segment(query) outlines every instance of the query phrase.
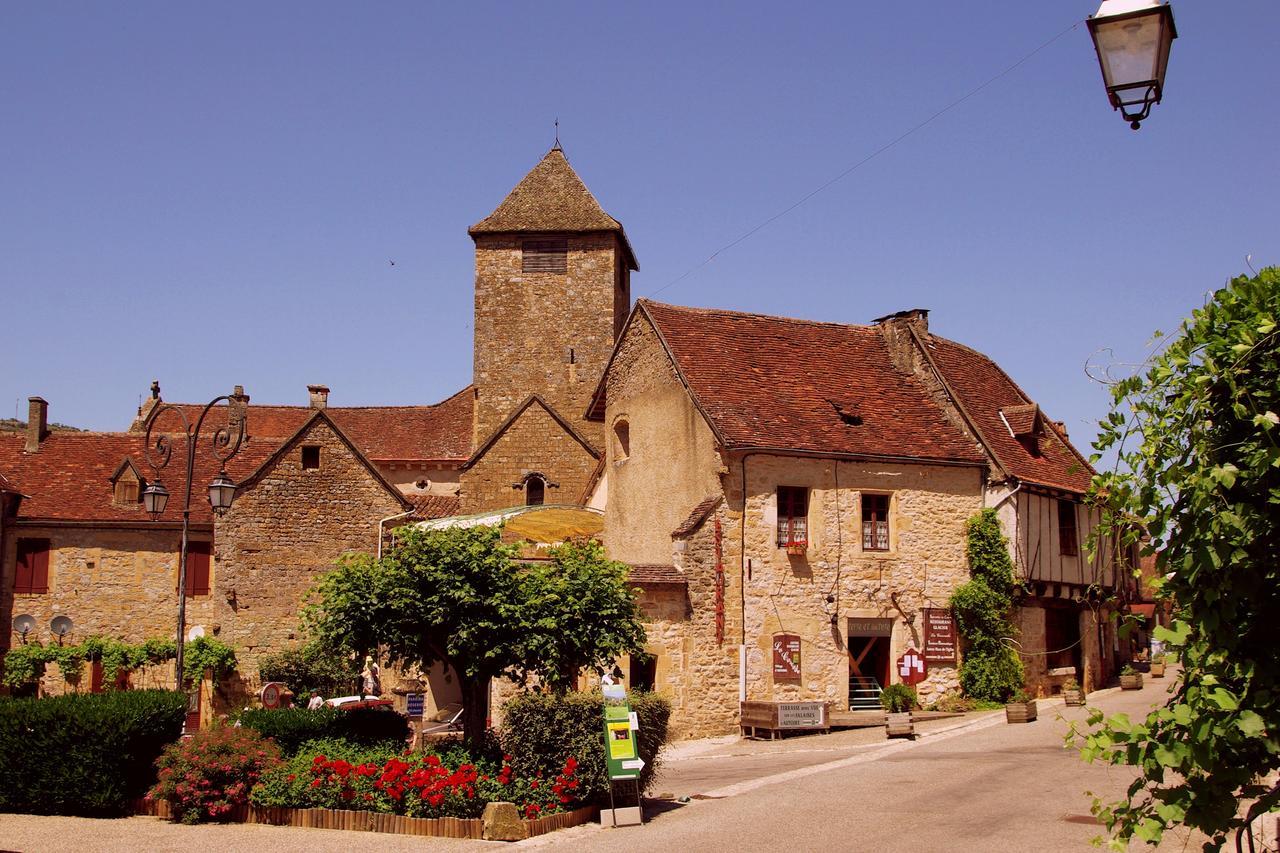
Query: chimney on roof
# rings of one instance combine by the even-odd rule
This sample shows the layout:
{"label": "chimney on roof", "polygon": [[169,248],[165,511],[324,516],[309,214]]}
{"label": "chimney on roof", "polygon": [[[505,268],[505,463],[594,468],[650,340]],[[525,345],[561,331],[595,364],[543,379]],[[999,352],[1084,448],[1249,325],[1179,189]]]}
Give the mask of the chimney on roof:
{"label": "chimney on roof", "polygon": [[29,413],[27,422],[25,452],[30,453],[38,453],[42,440],[49,434],[47,418],[48,404],[42,397],[34,396],[29,398]]}
{"label": "chimney on roof", "polygon": [[330,389],[324,385],[307,385],[310,401],[310,407],[313,409],[323,409],[327,408],[327,402]]}
{"label": "chimney on roof", "polygon": [[875,319],[874,323],[879,327],[889,349],[895,369],[903,373],[912,373],[915,369],[918,356],[910,334],[912,328],[923,340],[928,338],[928,310],[916,308],[897,312]]}
{"label": "chimney on roof", "polygon": [[1054,425],[1064,438],[1070,438],[1064,421],[1053,421]]}

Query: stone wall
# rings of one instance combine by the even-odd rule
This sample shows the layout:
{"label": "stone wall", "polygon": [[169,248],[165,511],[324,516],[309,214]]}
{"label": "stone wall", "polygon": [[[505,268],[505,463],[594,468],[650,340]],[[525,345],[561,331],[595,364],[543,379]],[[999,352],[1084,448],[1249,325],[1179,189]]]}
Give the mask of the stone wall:
{"label": "stone wall", "polygon": [[534,401],[522,413],[462,476],[460,497],[464,514],[525,504],[524,478],[535,471],[543,474],[548,481],[545,496],[545,504],[578,504],[598,463],[598,459],[540,405]]}
{"label": "stone wall", "polygon": [[[609,488],[604,542],[612,558],[634,563],[668,563],[671,558],[671,533],[701,500],[720,493],[721,463],[713,433],[681,384],[655,330],[643,316],[638,314],[617,350],[607,381],[607,465]],[[624,453],[617,432],[621,422],[625,422],[630,452]]]}
{"label": "stone wall", "polygon": [[[241,674],[250,690],[256,685],[258,657],[300,640],[299,625],[300,609],[309,588],[342,554],[375,550],[378,520],[404,510],[399,501],[375,478],[327,422],[318,419],[304,435],[294,440],[264,475],[238,494],[232,509],[217,524],[214,555],[221,570],[213,588],[215,610],[206,626],[236,649]],[[301,445],[320,445],[320,469],[302,469],[300,454]]]}
{"label": "stone wall", "polygon": [[616,317],[629,308],[629,289],[619,272],[622,249],[618,236],[611,233],[569,235],[566,273],[522,273],[521,235],[476,235],[474,355],[474,381],[477,391],[475,446],[481,444],[529,394],[536,392],[594,443],[602,432],[599,425],[586,423],[582,416],[614,346]]}

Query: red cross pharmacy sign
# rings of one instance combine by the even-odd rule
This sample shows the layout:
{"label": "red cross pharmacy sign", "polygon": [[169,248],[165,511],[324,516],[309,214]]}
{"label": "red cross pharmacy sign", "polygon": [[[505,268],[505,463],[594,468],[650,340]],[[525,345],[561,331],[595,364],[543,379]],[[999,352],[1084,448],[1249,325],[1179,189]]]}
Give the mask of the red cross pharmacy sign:
{"label": "red cross pharmacy sign", "polygon": [[926,661],[923,654],[913,648],[908,648],[904,654],[896,660],[897,670],[903,684],[914,685],[924,680],[928,673]]}

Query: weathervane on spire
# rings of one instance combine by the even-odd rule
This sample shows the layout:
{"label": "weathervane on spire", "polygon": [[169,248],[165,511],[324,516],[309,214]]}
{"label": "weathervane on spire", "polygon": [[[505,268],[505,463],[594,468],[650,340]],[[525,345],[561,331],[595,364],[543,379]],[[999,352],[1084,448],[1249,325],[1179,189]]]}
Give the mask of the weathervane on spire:
{"label": "weathervane on spire", "polygon": [[561,144],[559,139],[559,135],[558,131],[559,127],[558,117],[554,120],[555,134],[555,139],[553,147],[553,150],[561,149]]}

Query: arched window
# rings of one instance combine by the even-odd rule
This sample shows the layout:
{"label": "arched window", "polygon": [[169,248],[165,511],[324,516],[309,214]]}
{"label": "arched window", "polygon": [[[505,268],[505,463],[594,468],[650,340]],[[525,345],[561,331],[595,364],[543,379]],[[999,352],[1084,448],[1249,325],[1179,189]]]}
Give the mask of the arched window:
{"label": "arched window", "polygon": [[629,422],[625,419],[619,418],[614,424],[615,452],[615,461],[619,462],[628,458],[630,454],[629,446],[630,442],[629,429]]}
{"label": "arched window", "polygon": [[546,483],[543,477],[539,475],[532,475],[525,481],[526,505],[530,506],[541,505],[545,504],[545,493]]}

